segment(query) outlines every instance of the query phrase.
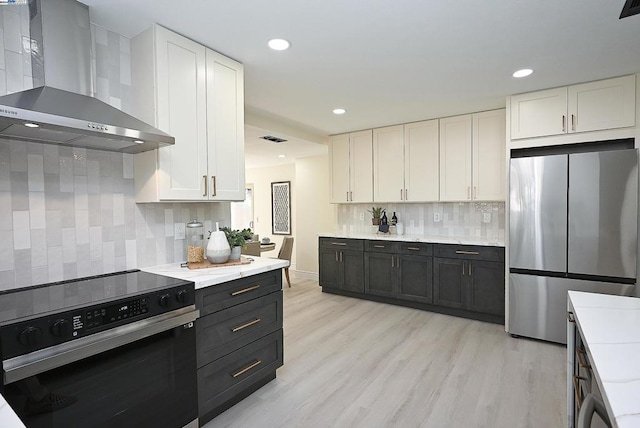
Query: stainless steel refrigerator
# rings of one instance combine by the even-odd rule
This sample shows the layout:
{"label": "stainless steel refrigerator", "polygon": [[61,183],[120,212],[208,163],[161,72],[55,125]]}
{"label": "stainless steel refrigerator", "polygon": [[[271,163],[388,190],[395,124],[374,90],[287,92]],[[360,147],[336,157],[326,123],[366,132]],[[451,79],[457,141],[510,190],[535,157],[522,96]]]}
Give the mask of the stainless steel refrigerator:
{"label": "stainless steel refrigerator", "polygon": [[567,291],[572,290],[627,295],[632,293],[636,280],[637,262],[638,154],[636,149],[536,156],[512,157],[510,164],[509,275],[509,333],[555,342],[566,343],[566,321]]}

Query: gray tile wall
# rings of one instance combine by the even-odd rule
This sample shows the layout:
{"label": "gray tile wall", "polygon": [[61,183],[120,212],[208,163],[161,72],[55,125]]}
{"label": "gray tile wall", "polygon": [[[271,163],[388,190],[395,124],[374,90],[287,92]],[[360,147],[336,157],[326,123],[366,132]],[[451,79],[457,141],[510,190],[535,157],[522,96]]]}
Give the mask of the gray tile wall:
{"label": "gray tile wall", "polygon": [[[205,230],[212,230],[213,222],[230,225],[230,207],[228,203],[188,203],[138,204],[134,203],[133,155],[0,139],[0,290],[185,260],[185,241],[174,239],[174,222],[187,222],[195,218],[205,222]],[[93,53],[97,97],[125,111],[131,110],[130,40],[125,37],[92,25]],[[32,85],[30,59],[22,50],[22,34],[28,34],[28,20],[22,7],[0,7],[0,94],[28,89]]]}
{"label": "gray tile wall", "polygon": [[[405,228],[405,234],[481,237],[504,241],[505,235],[505,202],[465,202],[460,203],[397,204],[374,204],[372,205],[385,207],[389,221],[395,210],[398,220],[403,223]],[[372,204],[344,204],[338,206],[338,221],[337,230],[346,233],[368,233],[372,230],[370,213],[366,210],[371,210]],[[483,223],[483,213],[490,213],[490,222]],[[434,216],[436,212],[441,214],[441,222],[434,222]],[[360,220],[362,213],[365,220]]]}

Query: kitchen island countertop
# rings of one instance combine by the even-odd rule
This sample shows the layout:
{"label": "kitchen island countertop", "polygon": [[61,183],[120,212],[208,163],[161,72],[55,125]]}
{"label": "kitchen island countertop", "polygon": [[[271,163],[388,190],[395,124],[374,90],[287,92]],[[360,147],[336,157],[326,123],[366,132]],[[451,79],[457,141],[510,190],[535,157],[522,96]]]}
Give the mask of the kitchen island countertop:
{"label": "kitchen island countertop", "polygon": [[613,426],[623,428],[640,426],[640,366],[637,361],[640,350],[640,298],[568,291],[569,297],[575,316],[576,322],[584,340],[596,380]]}
{"label": "kitchen island countertop", "polygon": [[196,289],[217,285],[225,282],[274,270],[288,267],[290,263],[288,260],[251,256],[252,261],[249,264],[191,270],[186,267],[181,267],[181,263],[174,263],[143,268],[140,269],[146,272],[168,276],[194,282]]}
{"label": "kitchen island countertop", "polygon": [[357,239],[374,240],[384,240],[410,242],[419,242],[439,244],[473,245],[488,246],[495,246],[504,247],[504,239],[483,237],[463,236],[435,235],[417,235],[405,234],[401,235],[395,234],[359,233],[324,232],[317,235],[320,237]]}

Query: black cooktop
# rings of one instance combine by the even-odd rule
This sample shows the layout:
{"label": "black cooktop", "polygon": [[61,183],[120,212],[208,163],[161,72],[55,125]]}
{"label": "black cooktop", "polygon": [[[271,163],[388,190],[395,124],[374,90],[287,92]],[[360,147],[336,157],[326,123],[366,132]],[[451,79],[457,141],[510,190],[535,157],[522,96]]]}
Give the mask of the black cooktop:
{"label": "black cooktop", "polygon": [[190,282],[183,280],[135,270],[131,270],[59,282],[14,289],[0,292],[0,324],[44,315],[110,301],[151,291],[185,284]]}

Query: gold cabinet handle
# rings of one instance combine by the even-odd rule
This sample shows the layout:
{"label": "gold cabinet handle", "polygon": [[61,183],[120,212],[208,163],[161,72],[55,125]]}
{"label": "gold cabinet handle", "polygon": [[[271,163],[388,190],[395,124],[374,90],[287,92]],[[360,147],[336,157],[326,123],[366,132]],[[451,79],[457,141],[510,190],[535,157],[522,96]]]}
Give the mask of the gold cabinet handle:
{"label": "gold cabinet handle", "polygon": [[216,196],[217,194],[217,183],[216,176],[211,176],[212,184],[212,195],[210,196]]}
{"label": "gold cabinet handle", "polygon": [[575,123],[575,116],[573,113],[571,116],[572,127],[572,131],[575,131],[576,130]]}
{"label": "gold cabinet handle", "polygon": [[393,269],[394,265],[394,261],[395,257],[393,256],[392,255],[391,262],[391,266]]}
{"label": "gold cabinet handle", "polygon": [[343,262],[343,253],[341,250],[340,255],[340,262]]}
{"label": "gold cabinet handle", "polygon": [[566,132],[566,119],[565,115],[562,115],[562,132]]}
{"label": "gold cabinet handle", "polygon": [[577,349],[576,352],[577,359],[580,366],[587,369],[591,369],[591,367],[586,361],[586,351],[582,349]]}
{"label": "gold cabinet handle", "polygon": [[338,251],[336,251],[335,254],[335,260],[336,262],[340,261],[338,259]]}
{"label": "gold cabinet handle", "polygon": [[207,196],[208,192],[208,183],[207,176],[205,175],[203,176],[204,186],[204,191],[202,196],[205,197]]}
{"label": "gold cabinet handle", "polygon": [[348,244],[346,243],[334,242],[330,243],[333,245],[340,246],[345,246]]}
{"label": "gold cabinet handle", "polygon": [[408,200],[408,191],[405,187],[405,200]]}
{"label": "gold cabinet handle", "polygon": [[472,265],[470,261],[469,264],[469,276],[472,276]]}
{"label": "gold cabinet handle", "polygon": [[374,245],[375,248],[385,248],[385,246],[383,245]]}
{"label": "gold cabinet handle", "polygon": [[418,247],[407,247],[407,250],[418,251],[421,249]]}
{"label": "gold cabinet handle", "polygon": [[476,199],[477,197],[477,186],[474,186],[473,189],[473,199]]}
{"label": "gold cabinet handle", "polygon": [[463,261],[461,268],[462,266],[462,276],[466,275],[465,274],[465,262]]}
{"label": "gold cabinet handle", "polygon": [[237,378],[239,376],[256,367],[262,363],[262,361],[261,360],[257,360],[257,361],[253,363],[241,370],[232,375],[233,378]]}
{"label": "gold cabinet handle", "polygon": [[346,200],[348,203],[349,199],[349,191],[347,191],[346,194]]}
{"label": "gold cabinet handle", "polygon": [[261,322],[261,320],[262,319],[258,318],[254,320],[253,320],[242,325],[236,327],[231,330],[234,333],[242,330],[246,328]]}
{"label": "gold cabinet handle", "polygon": [[477,255],[481,254],[479,252],[471,251],[456,250],[455,252],[456,254],[471,255]]}
{"label": "gold cabinet handle", "polygon": [[243,294],[248,292],[253,291],[261,287],[260,286],[259,284],[240,290],[236,291],[231,293],[231,296],[235,296]]}

